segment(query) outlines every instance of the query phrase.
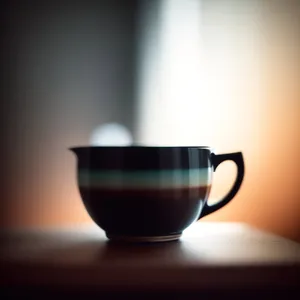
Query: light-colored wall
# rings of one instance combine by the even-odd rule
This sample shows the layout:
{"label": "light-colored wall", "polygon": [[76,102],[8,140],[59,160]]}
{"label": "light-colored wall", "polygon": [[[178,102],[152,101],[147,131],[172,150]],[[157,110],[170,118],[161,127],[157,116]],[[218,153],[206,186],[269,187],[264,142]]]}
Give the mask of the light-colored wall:
{"label": "light-colored wall", "polygon": [[[66,150],[69,146],[88,143],[89,134],[96,125],[109,121],[119,121],[133,131],[131,104],[134,95],[132,63],[134,53],[130,41],[133,28],[130,22],[132,12],[122,13],[111,5],[92,7],[42,6],[34,8],[23,4],[25,9],[13,9],[8,19],[7,47],[2,52],[8,58],[1,67],[7,74],[5,99],[7,108],[4,113],[3,161],[3,199],[1,205],[1,221],[3,226],[47,226],[91,222],[82,205],[75,183],[75,157]],[[299,166],[300,140],[299,130],[300,108],[300,61],[300,18],[298,1],[254,1],[258,6],[247,6],[248,1],[204,1],[205,13],[203,23],[206,30],[204,35],[211,87],[210,95],[216,102],[210,102],[211,107],[220,103],[223,111],[204,119],[213,122],[205,127],[199,118],[199,143],[210,143],[220,152],[243,150],[246,164],[246,177],[240,192],[231,204],[204,220],[241,221],[296,239],[300,242],[300,190],[299,186],[300,170]],[[220,197],[229,188],[234,176],[234,168],[229,163],[216,172],[212,198]],[[218,65],[211,62],[222,62],[222,49],[214,46],[218,44],[218,38],[226,36],[231,39],[231,49],[237,56],[233,74],[229,63],[223,62],[230,70],[218,70]],[[223,94],[229,105],[217,98],[222,87],[222,77],[230,75]],[[252,38],[255,48],[247,48]],[[166,131],[163,141],[168,141],[169,136]],[[152,129],[163,132],[163,128]],[[234,58],[232,54],[226,58]]]}
{"label": "light-colored wall", "polygon": [[134,1],[53,1],[24,1],[8,4],[5,8],[3,53],[4,59],[1,68],[5,74],[5,99],[6,111],[2,110],[4,125],[3,145],[4,165],[1,170],[4,179],[1,207],[1,223],[6,226],[40,226],[89,221],[79,197],[75,184],[75,157],[67,147],[89,144],[90,135],[95,127],[106,122],[119,122],[132,131],[132,118],[134,51]]}
{"label": "light-colored wall", "polygon": [[[243,9],[242,5],[243,1],[239,1],[241,7],[237,7],[235,1],[231,1],[232,5],[220,11],[208,15],[207,24],[211,24],[216,20],[230,18],[240,35],[235,37],[238,46],[252,39],[256,41],[255,48],[244,52],[244,59],[251,63],[244,62],[245,68],[240,71],[238,80],[231,96],[233,102],[223,114],[228,114],[228,124],[225,117],[223,122],[224,132],[216,131],[214,138],[219,144],[218,150],[222,152],[229,150],[233,147],[240,148],[244,152],[246,163],[246,175],[243,187],[234,201],[224,209],[207,218],[207,220],[236,221],[244,221],[259,227],[300,241],[300,189],[299,185],[300,171],[300,162],[299,158],[300,148],[300,48],[300,1],[256,1],[257,7],[254,0],[251,10]],[[226,173],[226,166],[215,175],[216,185],[222,186],[222,182],[228,186],[230,180],[221,181],[221,176],[229,175],[231,170]],[[253,21],[252,29],[247,37],[247,20],[249,24]],[[213,193],[220,195],[220,191],[215,187]],[[227,139],[226,131],[231,136]],[[235,119],[236,123],[230,121]]]}

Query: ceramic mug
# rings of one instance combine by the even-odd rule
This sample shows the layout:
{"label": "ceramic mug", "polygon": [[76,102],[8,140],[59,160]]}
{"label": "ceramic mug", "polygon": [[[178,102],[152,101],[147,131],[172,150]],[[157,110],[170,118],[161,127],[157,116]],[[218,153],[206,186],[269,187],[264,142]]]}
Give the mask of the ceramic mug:
{"label": "ceramic mug", "polygon": [[[242,183],[244,175],[244,164],[242,152],[215,155],[210,147],[151,147],[147,146],[101,147],[88,146],[70,148],[77,155],[77,174],[79,191],[85,207],[90,216],[97,225],[105,231],[107,237],[112,240],[146,242],[170,241],[179,239],[183,231],[195,221],[221,208],[231,201],[238,191]],[[237,166],[237,175],[234,183],[228,194],[221,200],[215,204],[209,205],[207,200],[212,186],[212,175],[220,163],[229,160],[233,161]]]}

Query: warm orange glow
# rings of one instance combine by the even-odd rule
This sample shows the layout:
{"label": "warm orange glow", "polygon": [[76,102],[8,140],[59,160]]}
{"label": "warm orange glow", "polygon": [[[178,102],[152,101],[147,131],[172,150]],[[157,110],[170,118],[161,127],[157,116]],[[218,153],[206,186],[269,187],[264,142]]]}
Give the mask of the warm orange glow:
{"label": "warm orange glow", "polygon": [[[223,220],[246,221],[259,227],[300,240],[300,190],[299,186],[300,170],[300,162],[298,157],[300,152],[299,120],[300,116],[300,89],[299,85],[300,71],[299,65],[300,41],[295,39],[296,31],[299,35],[299,21],[293,18],[291,10],[288,15],[281,15],[276,9],[268,18],[268,27],[265,28],[264,37],[260,44],[261,57],[260,62],[260,83],[262,91],[259,102],[249,89],[244,89],[244,95],[240,94],[240,99],[244,99],[243,104],[247,105],[248,116],[243,115],[244,120],[251,128],[252,134],[239,135],[236,141],[242,144],[246,160],[246,178],[242,189],[234,202],[219,212],[207,218],[207,220]],[[251,121],[251,116],[255,116],[255,120]]]}

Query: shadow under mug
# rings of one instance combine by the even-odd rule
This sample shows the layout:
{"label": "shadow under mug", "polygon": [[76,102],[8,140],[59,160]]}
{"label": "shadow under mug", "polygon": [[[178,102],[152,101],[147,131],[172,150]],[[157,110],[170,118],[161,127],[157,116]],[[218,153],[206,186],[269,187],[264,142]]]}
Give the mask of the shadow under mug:
{"label": "shadow under mug", "polygon": [[[195,221],[221,208],[231,201],[238,191],[242,183],[244,175],[244,164],[242,152],[215,155],[210,147],[156,147],[140,146],[108,147],[86,147],[70,148],[77,155],[77,178],[81,198],[87,211],[94,222],[105,231],[107,237],[112,240],[122,241],[145,242],[169,241],[179,239],[183,231]],[[228,194],[222,200],[210,206],[207,201],[212,185],[212,174],[217,168],[219,164],[227,160],[232,160],[237,166],[237,175],[234,183]]]}

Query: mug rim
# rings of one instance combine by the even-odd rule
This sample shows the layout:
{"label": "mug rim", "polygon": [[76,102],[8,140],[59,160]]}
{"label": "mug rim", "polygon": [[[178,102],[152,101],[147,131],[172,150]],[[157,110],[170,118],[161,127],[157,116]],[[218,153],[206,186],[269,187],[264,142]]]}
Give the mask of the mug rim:
{"label": "mug rim", "polygon": [[115,146],[78,146],[70,147],[69,150],[79,150],[98,149],[192,149],[207,150],[211,150],[214,149],[210,146],[158,146],[138,145],[127,145],[121,146],[117,145]]}

